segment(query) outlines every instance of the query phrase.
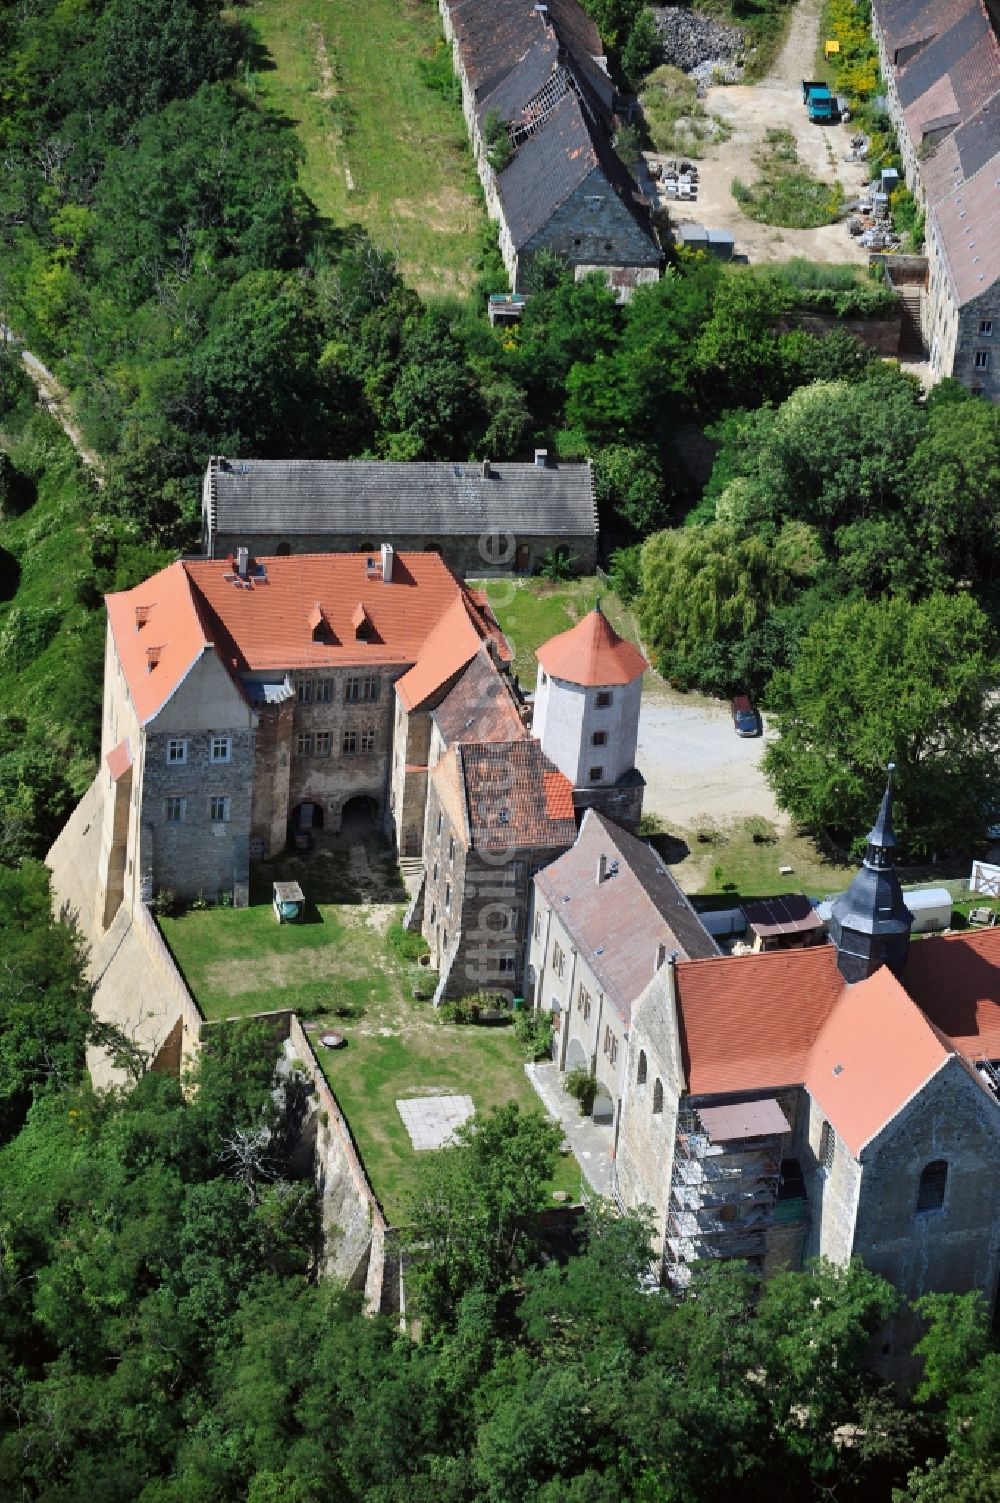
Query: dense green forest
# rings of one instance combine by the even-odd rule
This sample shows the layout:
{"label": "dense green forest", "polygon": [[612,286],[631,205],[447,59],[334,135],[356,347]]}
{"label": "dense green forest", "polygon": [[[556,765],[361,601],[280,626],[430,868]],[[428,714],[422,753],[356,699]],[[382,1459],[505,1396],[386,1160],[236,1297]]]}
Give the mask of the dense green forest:
{"label": "dense green forest", "polygon": [[693,1299],[643,1292],[648,1253],[643,1223],[591,1209],[569,1246],[539,1217],[560,1134],[547,1120],[507,1107],[484,1119],[461,1145],[432,1156],[414,1188],[407,1281],[409,1333],[388,1317],[366,1318],[356,1296],[316,1281],[317,1209],[311,1182],[297,1177],[293,1152],[303,1093],[295,1074],[275,1092],[275,1041],[260,1022],[213,1030],[186,1091],[168,1077],[137,1072],[132,1091],[95,1096],[81,1070],[90,1021],[77,941],[49,915],[46,873],[32,861],[0,875],[0,1079],[0,1497],[48,1503],[504,1503],[711,1503],[730,1494],[751,1503],[858,1498],[997,1503],[995,1457],[1000,1438],[1000,1356],[991,1351],[977,1297],[932,1296],[923,1302],[922,1382],[905,1405],[865,1370],[872,1336],[899,1301],[893,1289],[859,1265],[779,1275],[760,1288],[735,1264],[698,1277]]}
{"label": "dense green forest", "polygon": [[[678,684],[719,692],[747,686],[782,710],[803,641],[824,634],[841,604],[884,596],[912,605],[958,590],[984,614],[969,620],[987,653],[994,633],[1000,524],[1000,413],[946,385],[925,405],[912,384],[841,331],[820,340],[782,322],[797,308],[885,312],[883,288],[798,264],[777,272],[682,258],[623,309],[598,280],[575,285],[551,257],[535,264],[533,297],[517,330],[491,331],[480,294],[502,274],[491,230],[484,240],[481,289],[471,301],[422,301],[402,282],[392,259],[354,228],[323,223],[297,184],[298,146],[292,124],[258,105],[252,83],[261,61],[247,12],[189,0],[42,0],[0,6],[0,307],[31,349],[55,368],[70,391],[87,440],[105,460],[105,486],[96,489],[30,408],[15,356],[0,350],[0,428],[9,449],[0,483],[0,673],[8,682],[31,665],[23,691],[7,697],[0,721],[0,850],[40,854],[85,780],[95,747],[101,592],[131,582],[195,539],[199,481],[209,454],[417,458],[512,457],[541,442],[566,459],[593,456],[604,539],[623,593],[636,595],[647,638],[663,671]],[[779,795],[799,820],[855,836],[855,805],[869,805],[887,756],[906,767],[924,754],[907,727],[890,724],[869,748],[827,745],[820,705],[772,768]],[[945,846],[968,846],[981,837],[995,737],[983,697],[961,719],[976,731],[963,773],[966,796]],[[640,68],[644,7],[603,1],[593,8],[618,66]],[[942,848],[940,820],[917,815],[901,778],[901,817],[916,854]],[[706,491],[685,462],[684,434],[707,428],[720,448]],[[878,673],[842,684],[845,705],[872,703]],[[61,683],[35,661],[45,653],[71,661]],[[627,550],[650,537],[642,562]]]}

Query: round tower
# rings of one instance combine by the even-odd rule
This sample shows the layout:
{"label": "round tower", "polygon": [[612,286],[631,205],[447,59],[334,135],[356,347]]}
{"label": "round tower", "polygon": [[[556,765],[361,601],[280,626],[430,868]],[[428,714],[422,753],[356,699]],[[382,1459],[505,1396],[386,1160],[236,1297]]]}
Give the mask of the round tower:
{"label": "round tower", "polygon": [[867,838],[866,854],[861,868],[846,891],[833,905],[830,927],[830,936],[836,948],[838,969],[849,983],[864,980],[885,964],[899,978],[906,961],[913,918],[906,906],[894,865],[897,844],[892,821],[892,775],[895,764],[889,763],[887,785],[877,819]]}
{"label": "round tower", "polygon": [[635,767],[642,683],[647,661],[635,646],[618,636],[598,604],[574,627],[544,643],[535,653],[539,663],[532,728],[546,756],[568,778],[574,789],[574,805],[579,815],[586,807],[595,807],[628,829],[637,829],[641,813],[644,780]]}

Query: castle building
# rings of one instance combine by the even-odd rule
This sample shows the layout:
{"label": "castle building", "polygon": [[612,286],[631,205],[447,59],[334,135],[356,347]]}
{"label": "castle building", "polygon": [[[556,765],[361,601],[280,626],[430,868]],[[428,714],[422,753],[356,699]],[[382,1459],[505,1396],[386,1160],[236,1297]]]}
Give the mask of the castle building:
{"label": "castle building", "polygon": [[[766,1274],[819,1254],[841,1263],[858,1256],[911,1300],[926,1292],[979,1290],[996,1313],[1000,1269],[1000,930],[914,938],[893,863],[891,783],[869,840],[864,865],[835,909],[830,944],[746,956],[667,959],[634,1004],[615,1149],[615,1193],[623,1207],[650,1206],[664,1278],[677,1289],[687,1287],[693,1265],[711,1260],[744,1259]],[[905,1378],[893,1350],[909,1351],[916,1334],[903,1315],[886,1335],[884,1365]],[[601,935],[597,919],[589,942]]]}
{"label": "castle building", "polygon": [[641,817],[644,780],[635,766],[643,675],[649,664],[638,649],[618,635],[598,604],[576,626],[544,643],[535,653],[539,663],[532,727],[545,753],[570,782],[576,811],[595,807],[627,830],[637,831]]}

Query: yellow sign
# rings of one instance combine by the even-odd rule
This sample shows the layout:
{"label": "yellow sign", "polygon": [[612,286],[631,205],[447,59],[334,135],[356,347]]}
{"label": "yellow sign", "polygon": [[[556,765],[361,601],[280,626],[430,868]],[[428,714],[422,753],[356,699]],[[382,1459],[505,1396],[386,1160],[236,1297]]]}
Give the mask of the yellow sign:
{"label": "yellow sign", "polygon": [[824,53],[827,60],[835,55],[839,54],[840,48],[840,44],[839,40],[827,39],[824,45]]}

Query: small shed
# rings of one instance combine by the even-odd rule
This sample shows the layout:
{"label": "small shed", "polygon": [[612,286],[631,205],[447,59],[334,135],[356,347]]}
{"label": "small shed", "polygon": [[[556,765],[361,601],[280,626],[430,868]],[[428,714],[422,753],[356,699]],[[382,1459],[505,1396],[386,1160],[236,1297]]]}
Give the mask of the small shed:
{"label": "small shed", "polygon": [[709,228],[707,232],[709,253],[718,259],[729,260],[733,258],[735,246],[734,235],[730,230]]}
{"label": "small shed", "polygon": [[825,941],[824,924],[808,898],[801,894],[790,894],[744,903],[750,941],[755,952],[771,951],[781,949],[806,947]]}
{"label": "small shed", "polygon": [[924,933],[938,931],[951,927],[952,917],[952,897],[947,888],[935,887],[916,890],[903,890],[904,903],[914,918],[912,933]]}
{"label": "small shed", "polygon": [[275,881],[273,885],[273,906],[278,923],[300,922],[304,914],[305,900],[300,884],[293,881]]}
{"label": "small shed", "polygon": [[676,232],[676,239],[683,248],[694,251],[708,251],[708,230],[702,225],[691,222],[682,222],[677,225]]}

